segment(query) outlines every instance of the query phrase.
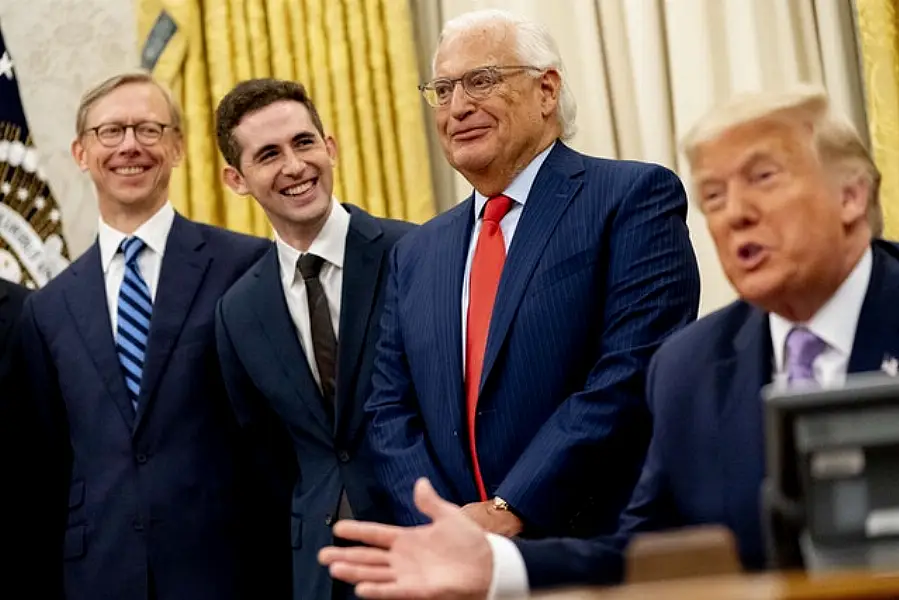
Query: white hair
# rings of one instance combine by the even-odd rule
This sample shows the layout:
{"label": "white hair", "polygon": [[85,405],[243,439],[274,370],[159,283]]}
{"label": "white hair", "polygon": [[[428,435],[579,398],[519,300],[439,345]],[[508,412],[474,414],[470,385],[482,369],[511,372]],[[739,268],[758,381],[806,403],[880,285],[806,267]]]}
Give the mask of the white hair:
{"label": "white hair", "polygon": [[730,130],[749,123],[766,119],[778,118],[789,119],[807,124],[812,128],[814,148],[823,164],[840,169],[848,176],[861,176],[866,180],[869,190],[867,217],[874,236],[879,238],[883,229],[883,219],[879,195],[881,176],[856,128],[846,117],[834,111],[824,90],[818,86],[800,85],[786,91],[767,91],[740,94],[715,107],[703,116],[691,129],[682,141],[682,148],[691,166],[695,163],[700,148]]}
{"label": "white hair", "polygon": [[442,29],[432,63],[432,71],[436,71],[437,53],[445,41],[460,34],[476,29],[508,27],[515,32],[516,55],[521,64],[546,69],[552,68],[559,73],[561,80],[560,96],[557,111],[557,116],[561,131],[561,138],[566,141],[575,135],[576,127],[577,103],[568,83],[565,69],[556,42],[546,28],[541,24],[506,11],[495,9],[489,9],[465,13],[447,22]]}

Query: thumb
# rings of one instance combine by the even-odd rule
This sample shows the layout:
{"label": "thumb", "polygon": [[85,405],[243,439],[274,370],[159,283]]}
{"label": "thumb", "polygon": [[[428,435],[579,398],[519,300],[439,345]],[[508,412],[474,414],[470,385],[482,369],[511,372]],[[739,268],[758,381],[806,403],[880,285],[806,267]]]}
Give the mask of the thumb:
{"label": "thumb", "polygon": [[414,500],[417,507],[421,513],[428,517],[433,521],[451,516],[458,511],[458,507],[455,505],[442,499],[437,493],[427,478],[421,478],[416,481],[414,489]]}

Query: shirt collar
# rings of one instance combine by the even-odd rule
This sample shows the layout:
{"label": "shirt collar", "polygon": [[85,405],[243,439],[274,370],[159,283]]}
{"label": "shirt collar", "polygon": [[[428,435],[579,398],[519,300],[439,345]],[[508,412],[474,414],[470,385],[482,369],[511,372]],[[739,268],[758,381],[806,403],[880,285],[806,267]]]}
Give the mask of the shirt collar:
{"label": "shirt collar", "polygon": [[[527,166],[524,170],[517,175],[503,192],[503,194],[522,206],[525,204],[537,175],[539,171],[549,154],[556,144],[554,141],[552,144],[534,158]],[[474,196],[476,218],[480,218],[482,214],[488,198],[475,189]]]}
{"label": "shirt collar", "polygon": [[778,371],[783,371],[786,338],[793,328],[801,325],[805,327],[819,338],[828,344],[829,348],[847,357],[851,354],[860,313],[869,285],[873,264],[872,252],[870,246],[852,271],[835,293],[807,323],[803,324],[794,323],[772,312],[769,317],[770,329],[776,367]]}
{"label": "shirt collar", "polygon": [[[332,209],[325,223],[307,251],[322,258],[339,269],[343,268],[347,237],[350,221],[350,214],[336,199],[332,198]],[[297,261],[303,253],[287,243],[280,237],[276,231],[274,235],[277,249],[282,280],[288,287],[294,284],[297,273]]]}
{"label": "shirt collar", "polygon": [[122,241],[129,237],[139,237],[145,245],[159,256],[163,255],[168,237],[175,218],[175,211],[170,202],[166,201],[164,205],[151,217],[137,228],[130,236],[108,225],[100,216],[98,228],[98,240],[102,266],[104,274],[107,273],[113,259],[118,251]]}

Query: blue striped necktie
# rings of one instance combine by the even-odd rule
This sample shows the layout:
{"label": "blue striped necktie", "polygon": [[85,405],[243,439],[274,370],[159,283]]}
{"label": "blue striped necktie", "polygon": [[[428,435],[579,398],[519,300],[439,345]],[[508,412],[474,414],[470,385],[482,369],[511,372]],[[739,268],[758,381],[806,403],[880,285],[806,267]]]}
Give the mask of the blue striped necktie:
{"label": "blue striped necktie", "polygon": [[152,309],[152,298],[148,286],[140,272],[137,260],[140,253],[145,247],[145,243],[137,237],[129,237],[122,241],[119,249],[125,256],[125,271],[118,298],[117,309],[116,348],[128,394],[135,412],[137,411],[142,374],[145,360]]}

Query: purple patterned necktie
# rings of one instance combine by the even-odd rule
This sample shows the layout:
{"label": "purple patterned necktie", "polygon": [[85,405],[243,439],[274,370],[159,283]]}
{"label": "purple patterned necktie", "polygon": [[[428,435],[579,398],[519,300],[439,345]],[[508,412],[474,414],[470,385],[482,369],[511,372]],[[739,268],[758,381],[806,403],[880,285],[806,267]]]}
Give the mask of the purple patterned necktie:
{"label": "purple patterned necktie", "polygon": [[828,347],[827,343],[805,328],[798,327],[791,330],[786,339],[786,368],[789,384],[794,385],[804,385],[817,383],[814,376],[813,365],[816,358]]}

